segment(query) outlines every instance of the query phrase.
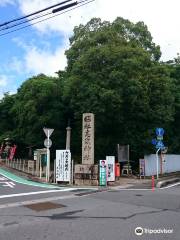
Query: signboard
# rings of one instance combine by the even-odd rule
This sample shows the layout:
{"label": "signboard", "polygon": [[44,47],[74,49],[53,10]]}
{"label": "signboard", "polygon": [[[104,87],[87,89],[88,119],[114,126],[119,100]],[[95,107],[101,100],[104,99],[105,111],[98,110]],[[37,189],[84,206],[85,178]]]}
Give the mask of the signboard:
{"label": "signboard", "polygon": [[165,131],[164,130],[163,128],[156,128],[156,134],[157,136],[161,136],[162,137],[163,136]]}
{"label": "signboard", "polygon": [[45,134],[48,138],[50,137],[54,130],[54,129],[47,128],[43,128],[43,130]]}
{"label": "signboard", "polygon": [[71,181],[71,154],[70,150],[56,150],[56,181],[69,182]]}
{"label": "signboard", "polygon": [[163,136],[165,132],[163,128],[156,128],[155,133],[156,131],[156,139],[152,139],[152,144],[155,145],[156,149],[163,150],[165,147],[163,141]]}
{"label": "signboard", "polygon": [[139,171],[140,179],[142,176],[145,177],[145,159],[139,159]]}
{"label": "signboard", "polygon": [[102,186],[106,186],[107,184],[107,161],[105,160],[100,160],[99,163],[99,169],[100,167],[99,172],[99,185]]}
{"label": "signboard", "polygon": [[52,140],[50,138],[46,138],[44,141],[44,145],[46,148],[50,148],[52,145]]}
{"label": "signboard", "polygon": [[159,149],[163,149],[165,147],[163,142],[160,140],[158,142],[157,140],[156,148]]}
{"label": "signboard", "polygon": [[110,181],[115,181],[115,156],[106,156],[107,166],[107,179],[108,183]]}
{"label": "signboard", "polygon": [[94,114],[90,113],[85,113],[83,114],[82,131],[82,164],[94,164]]}
{"label": "signboard", "polygon": [[129,159],[129,145],[119,145],[118,143],[117,147],[118,157],[118,162],[127,162]]}

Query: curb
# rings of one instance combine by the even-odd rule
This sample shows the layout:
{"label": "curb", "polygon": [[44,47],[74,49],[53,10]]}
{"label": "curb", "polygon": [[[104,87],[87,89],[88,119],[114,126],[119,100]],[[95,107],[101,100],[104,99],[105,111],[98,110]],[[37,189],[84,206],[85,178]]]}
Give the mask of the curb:
{"label": "curb", "polygon": [[167,186],[167,185],[175,183],[180,182],[180,178],[172,178],[174,179],[169,179],[157,182],[156,186],[157,188],[161,188]]}

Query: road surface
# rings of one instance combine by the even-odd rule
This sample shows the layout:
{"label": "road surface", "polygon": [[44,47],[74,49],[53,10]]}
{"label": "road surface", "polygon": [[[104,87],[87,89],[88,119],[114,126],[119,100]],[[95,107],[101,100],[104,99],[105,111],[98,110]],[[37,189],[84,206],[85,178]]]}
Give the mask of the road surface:
{"label": "road surface", "polygon": [[[12,240],[16,239],[21,240],[104,240],[132,240],[136,239],[157,240],[165,239],[180,240],[180,187],[176,186],[166,189],[158,189],[153,192],[150,190],[135,190],[119,189],[100,192],[90,191],[88,192],[86,188],[82,191],[78,189],[57,192],[62,189],[43,189],[38,187],[26,186],[27,189],[34,188],[29,191],[55,191],[50,193],[39,194],[26,196],[8,197],[2,194],[0,200],[0,239],[5,240]],[[25,191],[24,187],[18,185],[13,188],[4,186],[0,190],[9,191],[8,194],[14,191],[21,193]],[[136,234],[135,230],[138,227]],[[140,236],[137,234],[143,234]]]}

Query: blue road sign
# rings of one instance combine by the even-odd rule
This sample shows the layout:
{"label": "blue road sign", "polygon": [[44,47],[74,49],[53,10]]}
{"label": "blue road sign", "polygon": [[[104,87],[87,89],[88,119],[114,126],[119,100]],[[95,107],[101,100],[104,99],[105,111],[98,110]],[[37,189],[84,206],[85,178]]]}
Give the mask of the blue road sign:
{"label": "blue road sign", "polygon": [[152,141],[151,141],[153,145],[156,145],[157,144],[157,140],[156,139],[152,139]]}
{"label": "blue road sign", "polygon": [[163,149],[165,147],[163,142],[160,140],[161,141],[157,141],[156,148],[159,149],[157,148]]}
{"label": "blue road sign", "polygon": [[156,128],[156,135],[159,136],[163,136],[165,131],[164,130],[163,128]]}

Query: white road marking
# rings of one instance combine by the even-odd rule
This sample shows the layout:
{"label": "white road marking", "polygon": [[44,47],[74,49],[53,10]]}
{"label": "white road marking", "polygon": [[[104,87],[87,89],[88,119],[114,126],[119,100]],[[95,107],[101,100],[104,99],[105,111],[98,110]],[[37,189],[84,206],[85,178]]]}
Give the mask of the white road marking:
{"label": "white road marking", "polygon": [[52,188],[50,189],[57,188],[61,188],[58,186],[54,186],[49,184],[49,185],[47,184],[46,186],[46,183],[41,183],[43,184],[37,183],[37,185],[35,181],[34,183],[33,180],[28,182],[28,180],[24,180],[26,181],[24,183],[22,179],[22,182],[20,179],[20,181],[16,179],[14,179],[10,177],[5,174],[0,172],[0,175],[4,176],[4,177],[8,179],[6,180],[10,180],[20,184],[22,184],[30,186],[45,188],[50,188],[48,189]]}
{"label": "white road marking", "polygon": [[74,189],[75,188],[65,188],[67,189],[55,190],[50,190],[42,191],[32,192],[22,193],[12,194],[4,195],[0,196],[0,199],[9,198],[23,196],[35,195],[48,193],[61,192],[70,191]]}
{"label": "white road marking", "polygon": [[7,178],[3,177],[0,176],[0,181],[2,181],[9,180]]}
{"label": "white road marking", "polygon": [[160,188],[161,190],[170,188],[175,186],[180,185],[180,182],[176,183],[165,187]]}
{"label": "white road marking", "polygon": [[1,186],[6,187],[14,188],[15,184],[12,182],[3,182],[3,185]]}
{"label": "white road marking", "polygon": [[[81,190],[84,188],[62,188],[64,189],[56,190],[50,190],[42,191],[32,192],[22,193],[12,194],[4,195],[0,196],[0,199],[9,198],[23,196],[35,195],[49,193],[61,192],[65,192],[75,190]],[[94,188],[86,188],[83,190],[97,190],[97,187],[96,189]]]}

